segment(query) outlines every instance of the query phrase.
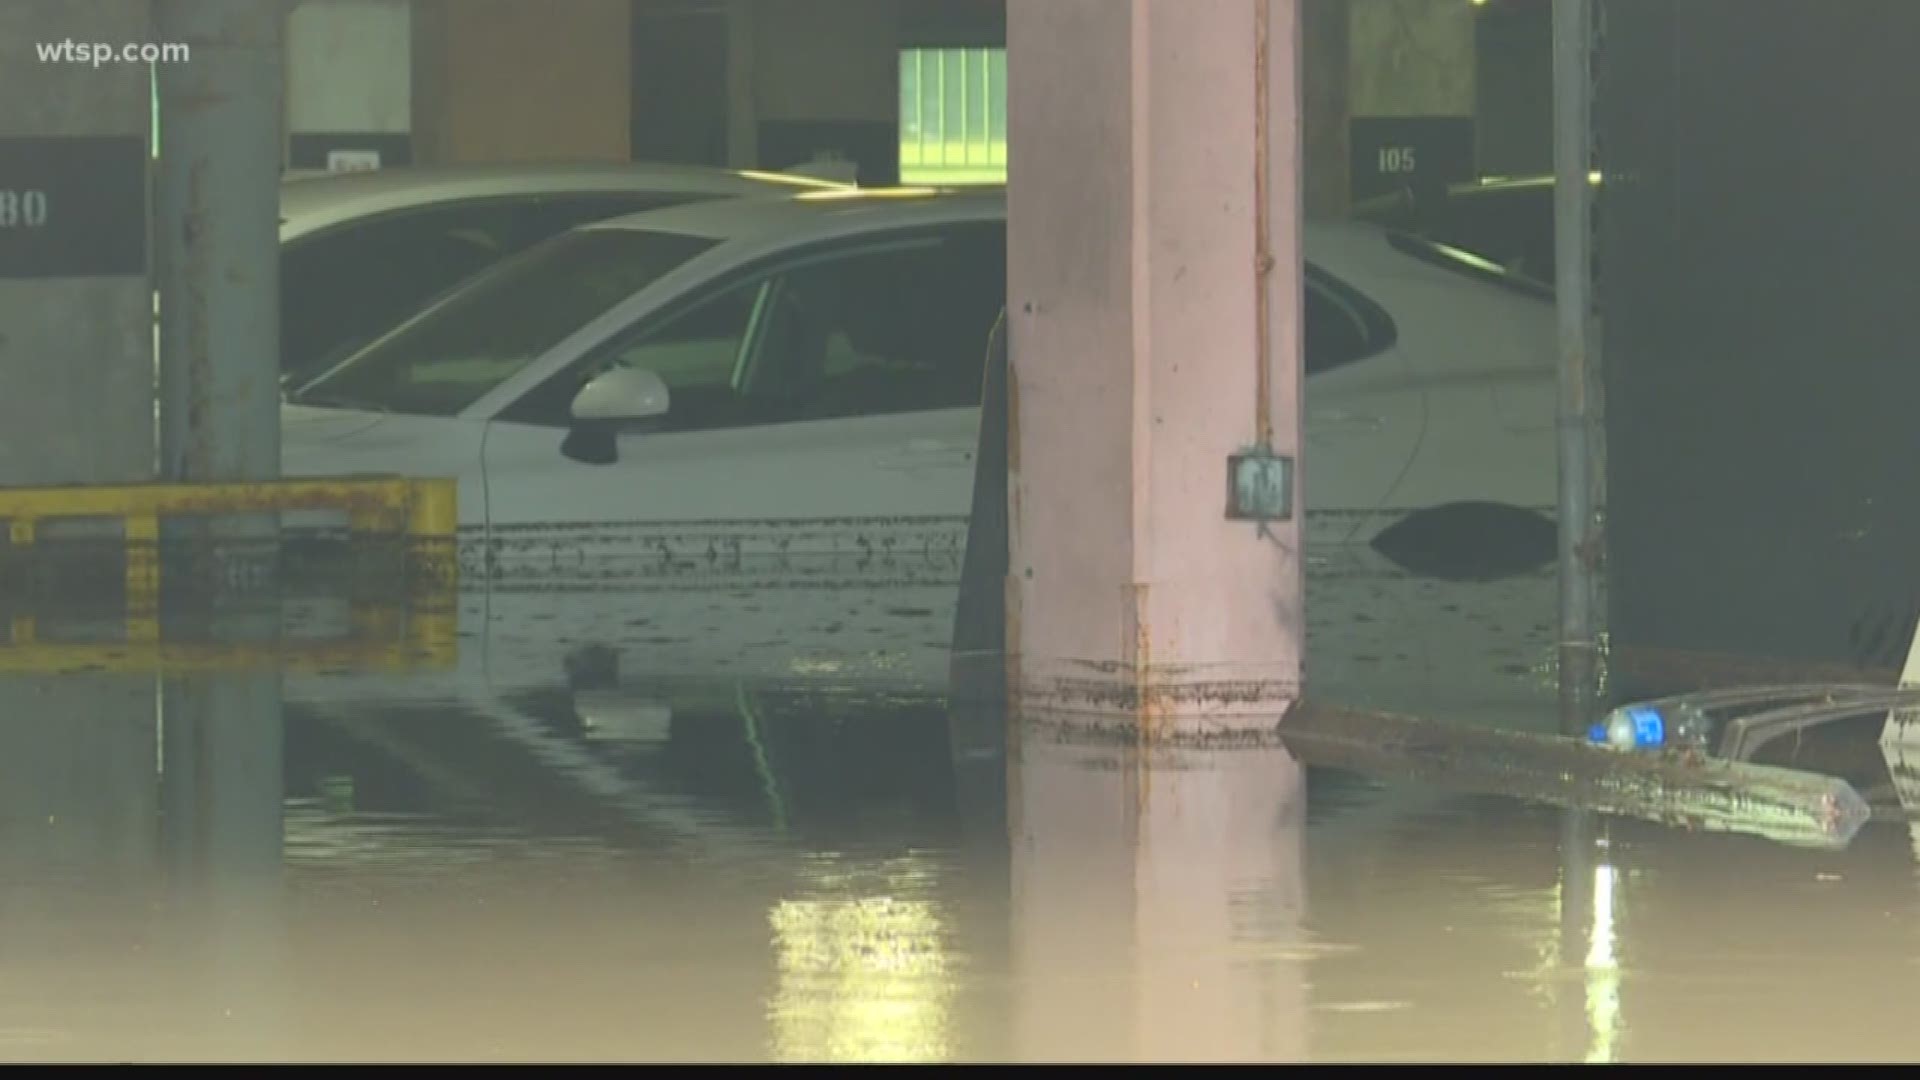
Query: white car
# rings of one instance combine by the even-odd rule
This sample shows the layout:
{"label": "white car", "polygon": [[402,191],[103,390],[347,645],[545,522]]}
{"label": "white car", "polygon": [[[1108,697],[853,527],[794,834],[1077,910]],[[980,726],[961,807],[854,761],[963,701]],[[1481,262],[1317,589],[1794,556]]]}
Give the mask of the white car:
{"label": "white car", "polygon": [[[463,523],[488,529],[497,546],[516,534],[701,524],[700,541],[728,551],[841,551],[881,520],[920,541],[930,529],[958,535],[969,506],[984,344],[1004,297],[1004,201],[999,195],[839,193],[677,207],[582,226],[484,273],[290,395],[284,422],[288,473],[391,471],[459,477]],[[1418,512],[1475,503],[1546,515],[1554,502],[1552,308],[1536,297],[1502,288],[1444,253],[1362,224],[1312,225],[1307,230],[1307,443],[1303,469],[1310,542],[1366,542]]]}
{"label": "white car", "polygon": [[[284,414],[284,468],[289,475],[400,473],[458,478],[470,639],[494,687],[552,680],[571,650],[592,645],[617,651],[625,677],[717,676],[925,687],[942,682],[970,503],[985,344],[1005,295],[1005,206],[997,195],[893,193],[815,195],[680,207],[586,225],[495,266],[290,395]],[[1498,670],[1482,701],[1538,707],[1536,653],[1551,636],[1554,475],[1553,307],[1483,265],[1367,225],[1311,225],[1306,234],[1308,657],[1316,686],[1363,687],[1368,702],[1407,708],[1466,665]]]}

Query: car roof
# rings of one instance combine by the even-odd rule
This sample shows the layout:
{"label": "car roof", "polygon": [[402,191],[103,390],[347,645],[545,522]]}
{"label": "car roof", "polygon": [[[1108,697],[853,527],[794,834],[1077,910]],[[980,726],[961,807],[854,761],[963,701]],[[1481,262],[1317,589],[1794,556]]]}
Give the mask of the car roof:
{"label": "car roof", "polygon": [[[632,230],[678,234],[724,243],[744,243],[754,246],[785,246],[859,236],[870,231],[970,223],[1005,223],[1007,213],[1004,186],[950,189],[916,188],[867,189],[811,193],[780,199],[688,204],[615,217],[578,227],[587,230]],[[1386,241],[1388,230],[1363,221],[1307,220],[1302,223],[1303,244],[1310,262],[1333,274],[1375,271],[1398,260]]]}
{"label": "car roof", "polygon": [[963,222],[1004,220],[1005,204],[999,188],[981,192],[910,187],[894,187],[801,193],[792,197],[742,202],[689,204],[638,212],[583,225],[583,229],[634,230],[682,235],[719,242],[755,241],[776,237],[791,241],[854,235],[872,230]]}
{"label": "car roof", "polygon": [[456,200],[564,193],[641,192],[716,196],[789,195],[799,192],[850,190],[846,184],[799,175],[662,163],[575,162],[571,163],[433,166],[405,166],[360,172],[327,174],[295,173],[284,178],[281,185],[281,239],[290,240],[345,221]]}

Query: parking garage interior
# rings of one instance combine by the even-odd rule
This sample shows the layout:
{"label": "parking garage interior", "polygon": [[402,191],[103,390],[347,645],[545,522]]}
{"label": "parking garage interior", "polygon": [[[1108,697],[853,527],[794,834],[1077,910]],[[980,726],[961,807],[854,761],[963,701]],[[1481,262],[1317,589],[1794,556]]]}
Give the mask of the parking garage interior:
{"label": "parking garage interior", "polygon": [[1901,1013],[1920,926],[1919,607],[1907,299],[1911,2],[1875,0],[0,0],[0,939],[0,1060],[23,1062],[1345,1063],[1892,1061],[1916,1053]]}

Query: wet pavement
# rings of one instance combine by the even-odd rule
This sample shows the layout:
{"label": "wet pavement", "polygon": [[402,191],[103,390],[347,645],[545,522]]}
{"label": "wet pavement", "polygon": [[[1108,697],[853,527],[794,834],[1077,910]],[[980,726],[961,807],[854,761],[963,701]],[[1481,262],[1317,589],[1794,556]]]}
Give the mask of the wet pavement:
{"label": "wet pavement", "polygon": [[1874,824],[1838,853],[1672,830],[1304,767],[1282,749],[1152,754],[1021,738],[1005,753],[1002,718],[951,711],[939,695],[724,680],[607,679],[577,666],[573,678],[437,698],[411,676],[351,682],[242,672],[175,680],[156,720],[150,676],[5,677],[0,742],[0,1057],[15,1060],[1472,1060],[1908,1059],[1920,1052],[1905,1000],[1920,976],[1920,869],[1905,825]]}

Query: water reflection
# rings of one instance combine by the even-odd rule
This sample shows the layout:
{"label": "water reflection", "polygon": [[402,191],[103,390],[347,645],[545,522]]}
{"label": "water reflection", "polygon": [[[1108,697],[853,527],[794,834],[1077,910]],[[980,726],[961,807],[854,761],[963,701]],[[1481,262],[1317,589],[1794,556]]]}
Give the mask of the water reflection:
{"label": "water reflection", "polygon": [[1557,990],[1567,996],[1558,1058],[1593,1063],[1617,1062],[1621,1015],[1621,975],[1617,944],[1618,927],[1619,873],[1608,857],[1605,823],[1587,812],[1564,811],[1560,838],[1561,874],[1558,886],[1560,937],[1554,965],[1571,969],[1556,984]]}
{"label": "water reflection", "polygon": [[0,678],[0,1058],[780,1061],[1363,1061],[1899,1059],[1920,1051],[1904,1012],[1920,945],[1920,879],[1905,824],[1870,827],[1846,852],[1809,851],[1580,815],[1304,768],[1281,750],[1160,753],[1008,737],[1005,717],[978,702],[953,710],[938,696],[748,679],[686,680],[606,661],[552,668],[544,684],[466,685],[460,699],[329,692],[327,682],[241,672],[167,680],[162,709],[153,677]]}
{"label": "water reflection", "polygon": [[1013,770],[1013,911],[1017,1008],[1015,1057],[1032,1061],[1298,1060],[1307,1057],[1307,989],[1304,964],[1295,950],[1305,909],[1303,771],[1283,749],[1194,752],[1087,746],[1038,739],[1020,742]]}
{"label": "water reflection", "polygon": [[953,1010],[958,967],[932,864],[913,855],[867,862],[826,854],[802,862],[796,894],[775,903],[770,914],[779,979],[770,1008],[773,1057],[782,1062],[945,1062],[956,1056]]}

